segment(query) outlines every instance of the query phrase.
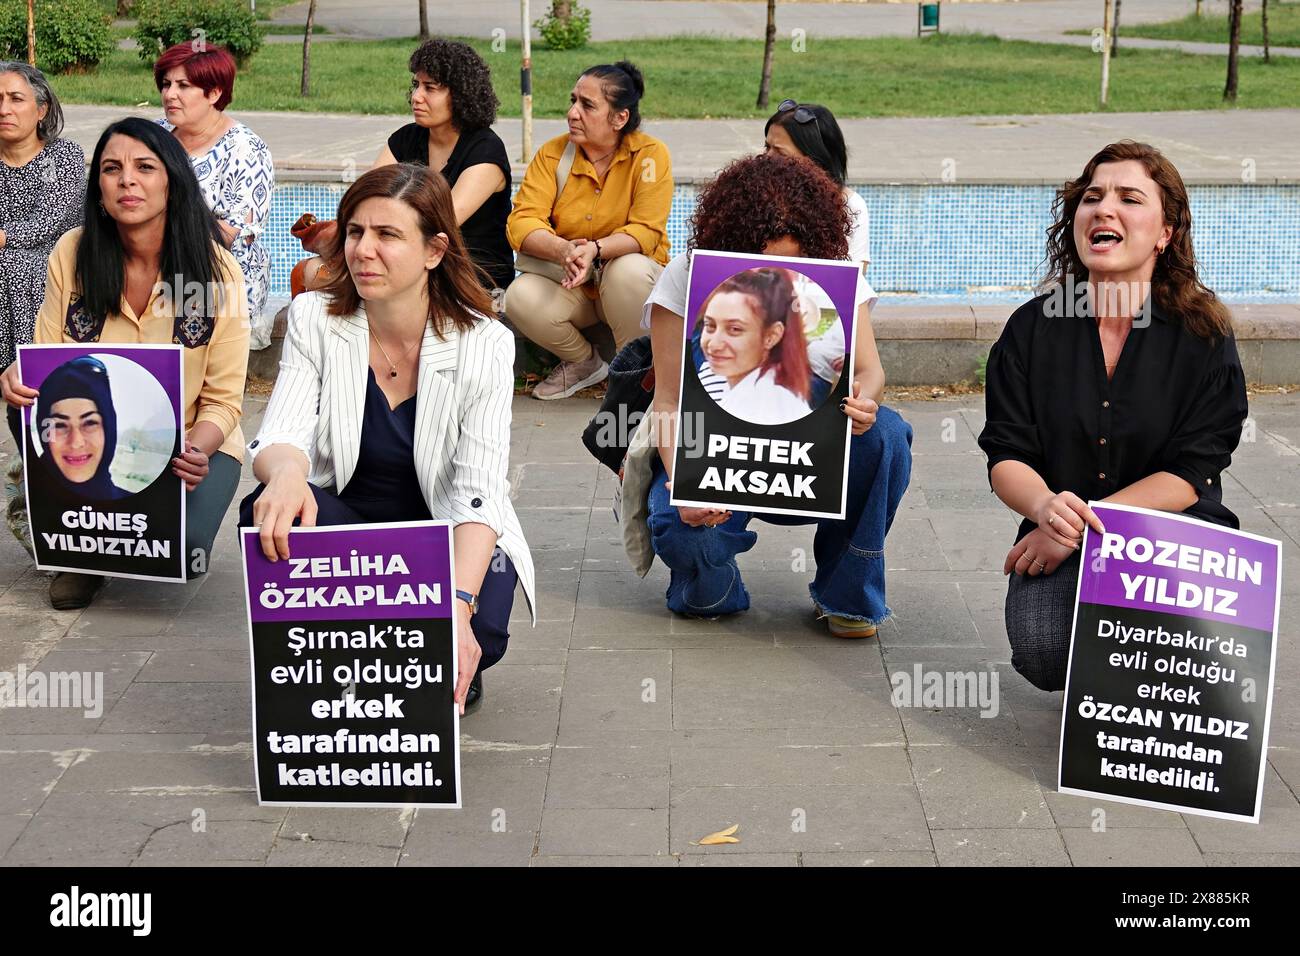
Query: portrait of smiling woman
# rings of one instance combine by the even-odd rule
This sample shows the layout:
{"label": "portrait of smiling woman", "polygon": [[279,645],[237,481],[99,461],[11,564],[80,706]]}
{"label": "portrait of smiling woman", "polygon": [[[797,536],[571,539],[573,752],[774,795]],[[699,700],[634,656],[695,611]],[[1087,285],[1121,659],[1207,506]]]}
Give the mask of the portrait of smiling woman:
{"label": "portrait of smiling woman", "polygon": [[117,416],[114,408],[107,367],[94,356],[84,356],[60,365],[43,381],[37,405],[36,420],[42,461],[52,488],[78,499],[111,500],[126,497],[130,493],[114,484],[110,471],[117,445]]}

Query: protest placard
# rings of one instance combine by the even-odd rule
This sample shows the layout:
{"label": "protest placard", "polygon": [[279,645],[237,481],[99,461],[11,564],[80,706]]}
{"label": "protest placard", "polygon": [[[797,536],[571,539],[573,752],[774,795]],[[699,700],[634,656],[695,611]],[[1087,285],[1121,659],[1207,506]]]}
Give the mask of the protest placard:
{"label": "protest placard", "polygon": [[36,402],[23,410],[25,492],[37,568],[42,570],[69,571],[149,580],[185,581],[185,486],[170,466],[182,448],[182,354],[178,345],[92,345],[25,345],[19,347],[19,375],[24,384],[39,391]]}
{"label": "protest placard", "polygon": [[1264,778],[1280,600],[1281,546],[1277,541],[1174,514],[1095,502],[1091,506],[1106,528],[1102,535],[1088,529],[1084,540],[1062,724],[1059,791],[1178,811],[1258,823]]}
{"label": "protest placard", "polygon": [[861,271],[856,263],[696,250],[692,255],[684,339],[671,504],[814,517],[844,518],[851,423],[839,403],[851,393],[856,309]]}
{"label": "protest placard", "polygon": [[241,529],[250,630],[255,764],[259,803],[276,805],[460,807],[458,716],[454,698],[457,671],[451,526],[446,520],[293,529],[289,536],[290,559],[271,562],[263,555],[257,529]]}

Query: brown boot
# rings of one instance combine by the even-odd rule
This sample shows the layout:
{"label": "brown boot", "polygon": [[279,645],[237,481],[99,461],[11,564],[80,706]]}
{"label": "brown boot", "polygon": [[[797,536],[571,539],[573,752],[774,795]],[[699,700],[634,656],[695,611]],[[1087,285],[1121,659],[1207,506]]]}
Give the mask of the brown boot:
{"label": "brown boot", "polygon": [[50,583],[49,597],[52,607],[57,610],[73,610],[82,609],[88,606],[105,581],[104,576],[70,572],[58,572]]}

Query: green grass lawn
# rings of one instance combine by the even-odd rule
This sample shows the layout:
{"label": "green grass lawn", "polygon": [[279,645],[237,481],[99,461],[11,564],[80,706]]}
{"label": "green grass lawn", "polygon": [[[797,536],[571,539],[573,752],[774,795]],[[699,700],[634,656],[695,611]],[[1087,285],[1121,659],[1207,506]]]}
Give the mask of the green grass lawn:
{"label": "green grass lawn", "polygon": [[[1204,42],[1226,43],[1230,40],[1227,15],[1215,16],[1191,14],[1181,19],[1162,23],[1128,27],[1121,22],[1120,38],[1121,48],[1124,36]],[[1300,46],[1300,2],[1282,3],[1271,0],[1269,7],[1270,46]],[[1246,15],[1242,22],[1241,43],[1248,45],[1262,45],[1262,18],[1259,10]]]}
{"label": "green grass lawn", "polygon": [[[919,39],[814,40],[804,53],[793,53],[787,44],[777,45],[771,104],[788,97],[824,103],[840,117],[1029,114],[1096,111],[1100,59],[1087,48],[1009,41],[984,36],[949,34]],[[554,118],[565,112],[573,80],[588,65],[630,57],[644,70],[648,89],[642,111],[647,118],[760,117],[769,113],[754,108],[761,62],[762,41],[681,38],[597,43],[579,51],[534,50],[534,115]],[[296,44],[265,45],[240,75],[235,92],[236,109],[374,113],[406,113],[407,60],[417,41],[413,39],[369,42],[339,41],[312,46],[312,97],[297,96],[302,48]],[[1127,50],[1111,67],[1111,111],[1211,109],[1222,106],[1225,58],[1160,50]],[[158,101],[150,73],[133,51],[117,51],[92,74],[54,77],[55,90],[65,102],[127,105]],[[1252,58],[1241,63],[1239,107],[1300,107],[1300,59],[1278,59],[1269,65]],[[488,41],[471,40],[491,65],[504,116],[519,116],[518,46],[494,53]]]}

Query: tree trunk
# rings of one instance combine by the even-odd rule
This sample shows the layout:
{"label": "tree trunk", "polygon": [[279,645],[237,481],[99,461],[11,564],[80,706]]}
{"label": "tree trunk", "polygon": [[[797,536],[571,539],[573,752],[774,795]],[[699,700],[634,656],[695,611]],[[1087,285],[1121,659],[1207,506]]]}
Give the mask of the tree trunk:
{"label": "tree trunk", "polygon": [[430,33],[427,6],[427,0],[419,0],[419,37],[422,43],[430,38]]}
{"label": "tree trunk", "polygon": [[314,18],[318,0],[311,0],[307,15],[303,44],[303,53],[300,94],[303,98],[309,96],[310,76],[310,61],[311,43],[314,27]]}
{"label": "tree trunk", "polygon": [[1111,56],[1114,57],[1118,52],[1118,42],[1120,22],[1120,13],[1122,0],[1115,0],[1115,4],[1112,28]]}
{"label": "tree trunk", "polygon": [[1264,61],[1268,63],[1270,58],[1269,45],[1268,20],[1268,0],[1263,0],[1261,13],[1262,15],[1262,28],[1264,55]]}
{"label": "tree trunk", "polygon": [[776,33],[776,25],[775,16],[776,0],[767,0],[767,17],[764,53],[760,86],[755,108],[764,109],[768,107],[769,100]]}
{"label": "tree trunk", "polygon": [[34,0],[27,0],[27,32],[28,62],[30,66],[35,67],[36,63],[35,17],[34,14]]}
{"label": "tree trunk", "polygon": [[1113,8],[1112,0],[1104,0],[1102,44],[1100,50],[1102,59],[1101,66],[1101,77],[1100,103],[1103,108],[1108,104],[1109,88],[1109,73],[1111,50],[1111,39]]}
{"label": "tree trunk", "polygon": [[1229,25],[1230,29],[1227,74],[1227,78],[1224,93],[1224,99],[1235,103],[1238,92],[1238,66],[1243,0],[1230,0],[1229,17]]}

